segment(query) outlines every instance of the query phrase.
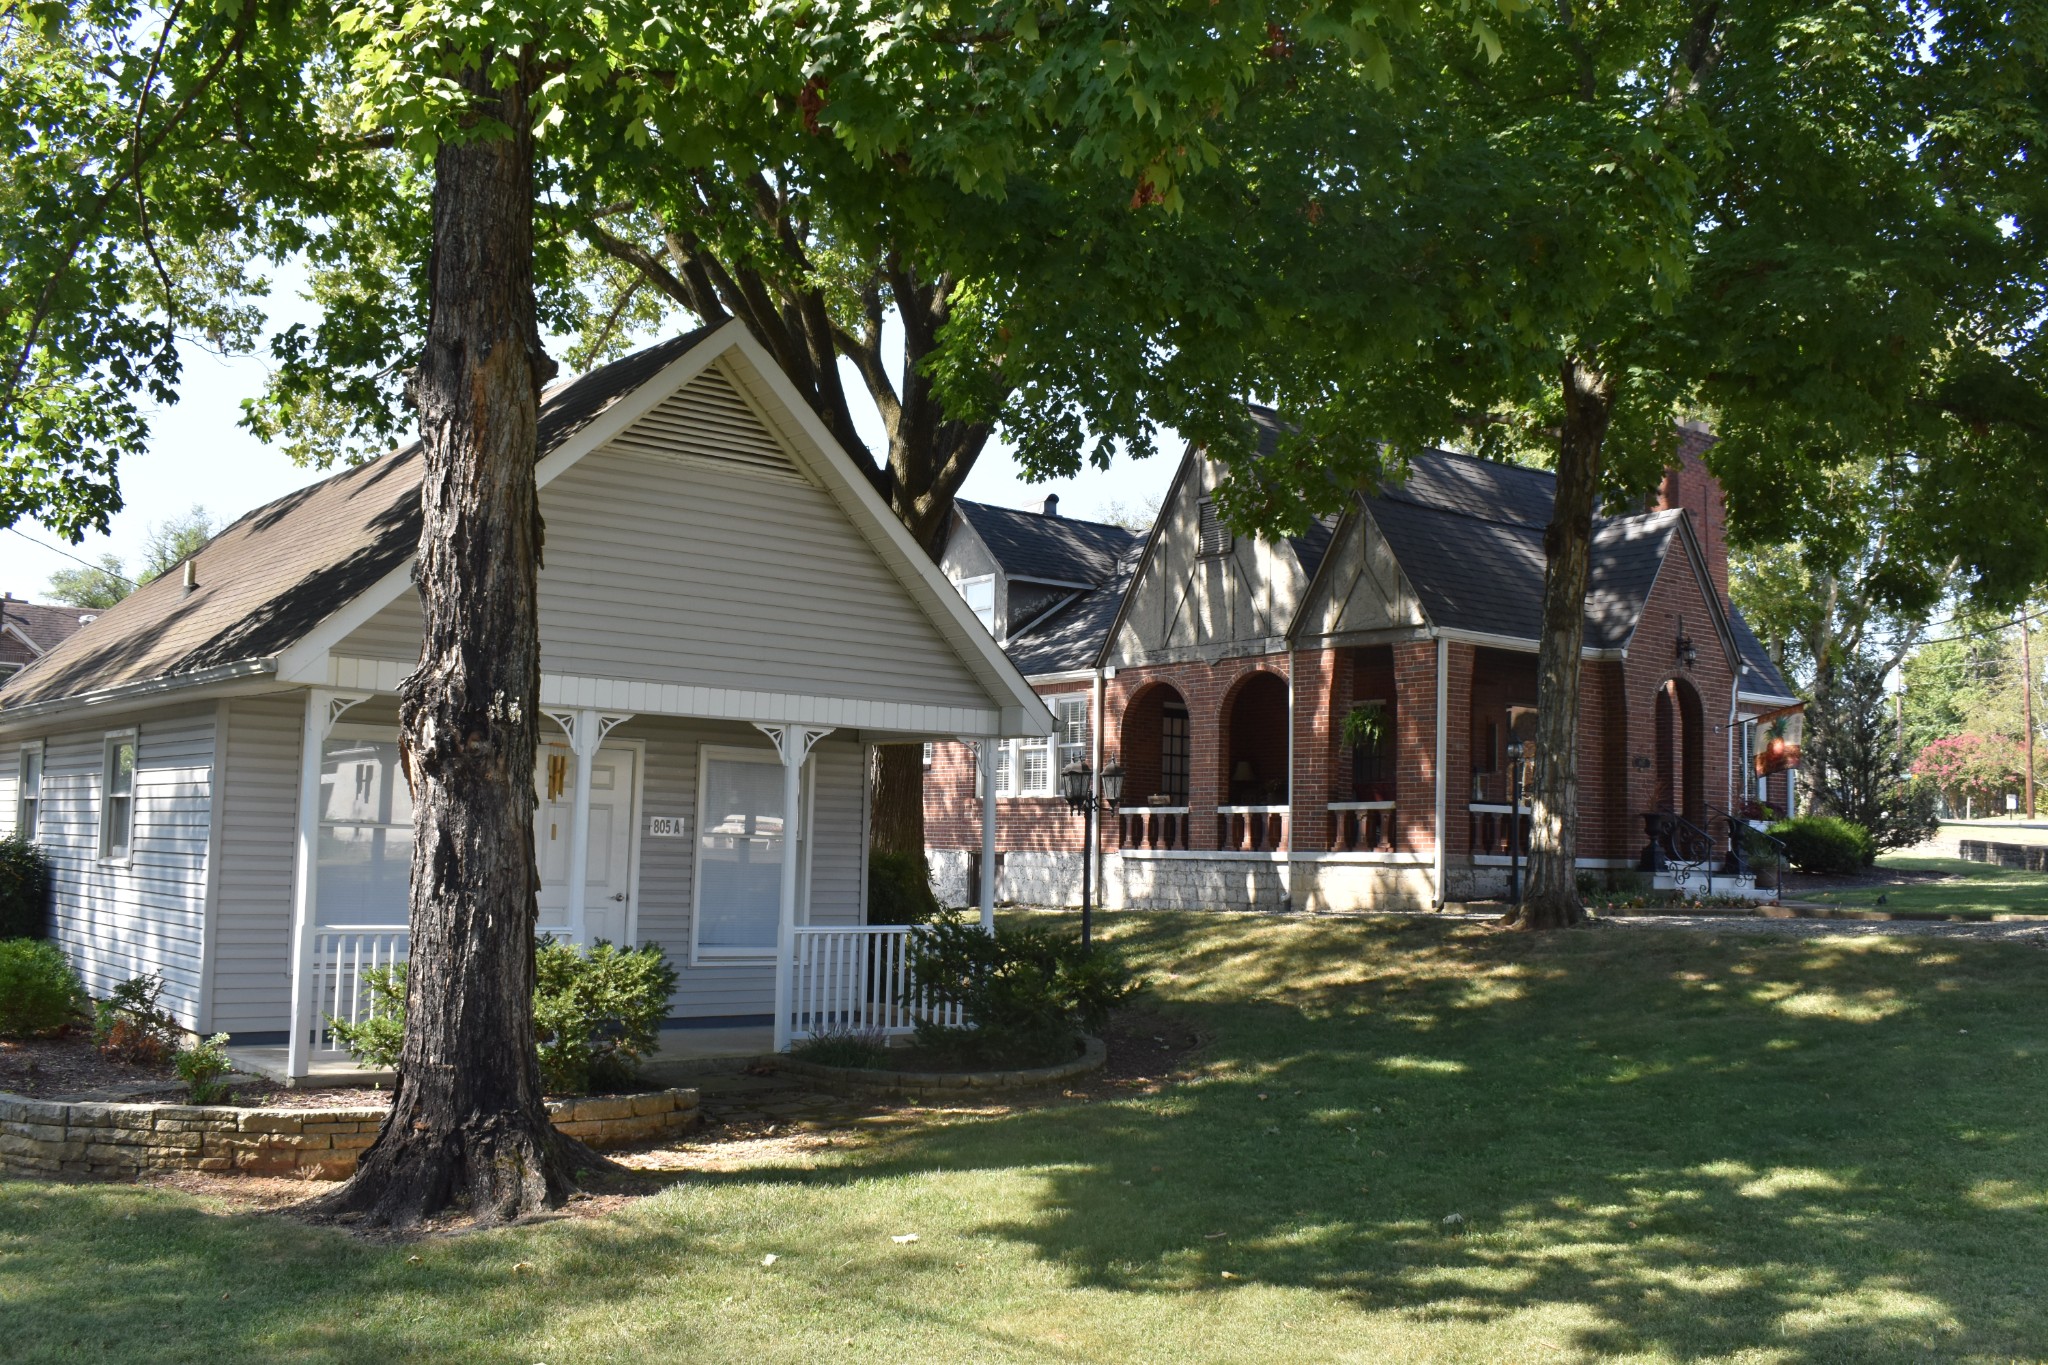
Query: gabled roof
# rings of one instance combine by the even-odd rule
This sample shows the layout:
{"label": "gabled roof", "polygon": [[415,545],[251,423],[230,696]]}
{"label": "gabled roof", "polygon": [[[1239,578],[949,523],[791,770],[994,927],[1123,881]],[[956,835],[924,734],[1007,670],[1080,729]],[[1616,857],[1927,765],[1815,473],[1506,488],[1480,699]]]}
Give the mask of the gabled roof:
{"label": "gabled roof", "polygon": [[[227,528],[192,557],[198,585],[188,592],[174,573],[143,587],[85,631],[0,687],[0,724],[55,709],[255,675],[287,682],[325,682],[331,646],[408,591],[422,521],[418,497],[423,459],[416,443],[259,508]],[[1005,734],[1049,732],[1051,716],[764,350],[736,320],[652,346],[544,392],[539,421],[536,481],[543,487],[588,454],[652,422],[656,409],[712,367],[742,386],[805,478],[832,500],[983,690]],[[766,699],[801,711],[818,700],[794,694]],[[756,719],[789,719],[773,711]]]}
{"label": "gabled roof", "polygon": [[[188,676],[279,654],[341,606],[401,567],[417,548],[421,528],[419,443],[414,443],[258,507],[220,532],[192,556],[199,586],[188,594],[175,572],[145,584],[82,631],[0,686],[0,711],[161,678]],[[551,387],[542,397],[537,452],[544,458],[613,404],[712,333],[704,328],[648,348]]]}
{"label": "gabled roof", "polygon": [[1097,585],[1114,573],[1118,559],[1136,546],[1141,538],[1135,533],[1114,525],[960,500],[954,504],[1009,577],[1056,584]]}
{"label": "gabled roof", "polygon": [[1123,557],[1111,577],[1094,590],[1078,594],[1029,624],[1025,630],[1009,635],[1006,654],[1026,677],[1093,669],[1135,575],[1139,555],[1135,550]]}
{"label": "gabled roof", "polygon": [[8,597],[0,600],[0,663],[24,664],[38,658],[94,620],[103,609],[81,607],[74,605],[33,603]]}
{"label": "gabled roof", "polygon": [[1798,701],[1797,697],[1739,611],[1731,604],[1729,612],[1729,623],[1736,642],[1744,672],[1737,688],[1738,694],[1787,703]]}
{"label": "gabled roof", "polygon": [[[1540,628],[1545,561],[1541,525],[1486,520],[1403,498],[1368,498],[1368,509],[1420,599],[1431,623],[1440,628],[1522,639],[1535,639]],[[1585,646],[1593,650],[1625,647],[1671,545],[1683,512],[1669,510],[1602,521],[1594,528],[1585,613]]]}

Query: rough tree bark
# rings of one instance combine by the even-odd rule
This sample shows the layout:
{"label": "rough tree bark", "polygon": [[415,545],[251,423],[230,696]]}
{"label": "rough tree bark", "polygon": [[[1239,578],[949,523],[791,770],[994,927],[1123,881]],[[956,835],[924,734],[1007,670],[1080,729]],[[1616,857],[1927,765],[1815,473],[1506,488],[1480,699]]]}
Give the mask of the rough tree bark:
{"label": "rough tree bark", "polygon": [[1592,522],[1601,481],[1605,439],[1614,399],[1614,384],[1591,357],[1567,356],[1560,373],[1564,409],[1552,516],[1544,536],[1546,564],[1538,664],[1539,676],[1535,766],[1531,796],[1531,856],[1523,903],[1510,909],[1505,924],[1529,930],[1569,927],[1585,919],[1576,884],[1578,709]]}
{"label": "rough tree bark", "polygon": [[533,832],[539,647],[535,588],[542,533],[535,478],[538,395],[552,368],[537,334],[532,283],[533,152],[525,81],[494,91],[485,56],[462,77],[479,109],[511,129],[508,135],[442,146],[436,158],[428,336],[414,391],[423,442],[422,526],[417,573],[423,610],[422,660],[401,691],[402,734],[415,806],[406,1030],[391,1114],[348,1184],[324,1201],[325,1213],[402,1226],[454,1205],[491,1222],[564,1202],[578,1167],[601,1164],[580,1145],[554,1132],[543,1107],[532,1016],[537,879]]}

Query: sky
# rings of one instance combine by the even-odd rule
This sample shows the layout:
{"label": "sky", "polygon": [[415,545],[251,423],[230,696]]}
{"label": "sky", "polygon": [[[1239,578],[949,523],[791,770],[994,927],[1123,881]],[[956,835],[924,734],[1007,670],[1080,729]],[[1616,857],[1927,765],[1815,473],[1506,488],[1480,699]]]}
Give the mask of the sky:
{"label": "sky", "polygon": [[[262,444],[238,425],[241,401],[260,393],[268,367],[262,357],[224,358],[187,345],[180,403],[154,413],[148,453],[123,465],[120,473],[125,509],[112,519],[110,533],[73,546],[37,524],[25,523],[0,533],[0,588],[18,599],[45,601],[50,573],[113,552],[134,572],[150,527],[198,505],[219,525],[325,475],[296,465],[281,453]],[[1121,459],[1108,471],[1089,470],[1073,479],[1034,486],[1023,481],[1007,448],[989,447],[962,490],[969,500],[1037,509],[1048,492],[1060,495],[1060,514],[1092,519],[1106,514],[1113,503],[1139,511],[1164,493],[1181,445],[1171,436],[1160,444],[1163,453],[1148,460]],[[275,300],[273,325],[311,319],[311,308],[292,296]],[[881,421],[870,409],[861,424],[867,437],[878,442]],[[863,392],[849,366],[846,375],[848,393]]]}

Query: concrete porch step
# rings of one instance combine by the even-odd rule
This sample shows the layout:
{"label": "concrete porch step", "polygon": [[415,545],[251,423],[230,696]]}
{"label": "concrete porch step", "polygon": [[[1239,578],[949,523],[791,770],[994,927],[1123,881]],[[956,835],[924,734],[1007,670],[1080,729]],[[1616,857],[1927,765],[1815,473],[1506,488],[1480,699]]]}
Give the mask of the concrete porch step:
{"label": "concrete porch step", "polygon": [[1710,880],[1705,865],[1673,863],[1669,868],[1655,872],[1652,877],[1652,888],[1658,891],[1682,891],[1685,895],[1703,897],[1712,896],[1763,902],[1772,900],[1778,894],[1773,889],[1759,887],[1753,874],[1730,874],[1714,871]]}

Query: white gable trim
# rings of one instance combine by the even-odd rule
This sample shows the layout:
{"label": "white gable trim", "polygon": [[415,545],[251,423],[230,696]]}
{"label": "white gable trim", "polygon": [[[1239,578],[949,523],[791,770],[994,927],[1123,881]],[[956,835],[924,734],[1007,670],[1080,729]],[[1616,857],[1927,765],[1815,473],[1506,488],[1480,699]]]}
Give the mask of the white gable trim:
{"label": "white gable trim", "polygon": [[778,366],[754,338],[735,322],[718,335],[739,328],[729,349],[746,362],[747,371],[735,375],[744,390],[758,385],[780,410],[763,413],[765,419],[788,434],[801,433],[802,443],[791,442],[793,456],[836,500],[946,639],[1008,713],[1012,703],[1021,710],[1022,729],[1016,735],[1050,736],[1055,726],[1050,712],[940,572],[936,564],[910,536]]}
{"label": "white gable trim", "polygon": [[[798,466],[826,489],[990,695],[1001,736],[1051,734],[1052,715],[875,492],[762,347],[736,319],[720,327],[635,390],[621,397],[536,466],[537,485],[544,487],[612,439],[726,355],[744,363],[731,367],[735,386],[785,444]],[[334,612],[279,657],[279,675],[289,681],[331,685],[342,661],[329,658],[333,648],[412,585],[415,556]],[[873,727],[986,733],[986,723],[899,724],[876,720]],[[979,716],[972,708],[919,707],[873,702],[903,710]],[[761,412],[763,390],[775,408]],[[348,661],[353,672],[370,661]],[[373,671],[380,679],[388,669],[380,663]],[[789,722],[811,719],[789,715]]]}
{"label": "white gable trim", "polygon": [[38,658],[47,652],[46,648],[40,645],[35,641],[18,625],[13,620],[8,620],[2,628],[5,633],[12,636],[20,641],[31,650],[33,655]]}

